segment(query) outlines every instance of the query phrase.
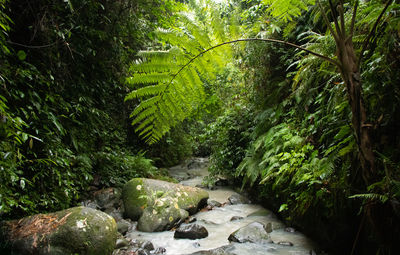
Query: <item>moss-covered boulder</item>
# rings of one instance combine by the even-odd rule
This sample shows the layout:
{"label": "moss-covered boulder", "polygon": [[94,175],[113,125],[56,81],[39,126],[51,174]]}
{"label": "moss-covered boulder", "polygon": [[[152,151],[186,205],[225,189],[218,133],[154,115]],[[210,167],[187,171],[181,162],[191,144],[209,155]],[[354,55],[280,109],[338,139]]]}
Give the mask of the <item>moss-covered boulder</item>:
{"label": "moss-covered boulder", "polygon": [[173,208],[186,210],[189,214],[193,214],[206,205],[208,197],[209,197],[208,192],[199,188],[190,187],[159,180],[140,178],[135,178],[126,183],[122,192],[122,197],[125,210],[125,216],[133,220],[138,220],[142,215],[144,211],[147,207],[151,207],[160,210],[163,208]]}
{"label": "moss-covered boulder", "polygon": [[9,221],[1,223],[1,241],[7,244],[11,249],[13,254],[36,254],[41,255],[50,254],[55,255],[60,254],[74,254],[101,255],[112,254],[114,249],[117,236],[117,229],[116,224],[113,218],[105,213],[88,207],[76,207],[54,213],[44,214],[38,214],[18,220]]}
{"label": "moss-covered boulder", "polygon": [[180,222],[183,222],[190,214],[185,210],[169,206],[164,208],[161,210],[157,210],[157,208],[147,207],[144,211],[138,222],[137,229],[141,231],[148,232],[158,232],[170,229]]}

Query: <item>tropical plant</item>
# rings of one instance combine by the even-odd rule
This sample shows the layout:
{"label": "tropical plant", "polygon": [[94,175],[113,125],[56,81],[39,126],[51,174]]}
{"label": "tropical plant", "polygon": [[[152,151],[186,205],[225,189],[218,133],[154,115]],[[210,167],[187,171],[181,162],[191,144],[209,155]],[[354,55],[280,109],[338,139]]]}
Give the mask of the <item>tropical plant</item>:
{"label": "tropical plant", "polygon": [[130,116],[134,118],[131,125],[137,125],[136,131],[151,144],[156,142],[174,126],[192,114],[204,101],[206,97],[201,81],[215,78],[215,74],[231,59],[232,53],[228,47],[213,54],[208,54],[204,51],[219,43],[226,41],[229,28],[229,19],[220,17],[217,6],[206,0],[206,8],[201,8],[191,1],[191,9],[181,13],[178,24],[168,30],[160,29],[156,32],[158,40],[165,45],[166,50],[158,51],[142,51],[138,53],[139,58],[131,67],[132,76],[126,79],[129,85],[140,86],[128,94],[124,100],[140,99],[139,103]]}

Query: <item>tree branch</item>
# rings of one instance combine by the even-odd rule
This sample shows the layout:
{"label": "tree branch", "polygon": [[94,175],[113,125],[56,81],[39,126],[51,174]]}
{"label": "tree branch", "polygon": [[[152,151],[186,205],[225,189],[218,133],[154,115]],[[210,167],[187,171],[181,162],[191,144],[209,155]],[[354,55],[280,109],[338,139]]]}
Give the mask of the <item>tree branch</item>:
{"label": "tree branch", "polygon": [[349,35],[350,38],[351,40],[354,34],[355,21],[358,7],[359,3],[359,1],[357,0],[355,2],[354,8],[353,6],[353,11],[351,23],[349,33]]}
{"label": "tree branch", "polygon": [[167,85],[165,91],[169,88],[168,87],[172,82],[179,74],[182,70],[188,66],[195,60],[199,57],[208,52],[218,47],[225,45],[239,42],[254,41],[273,42],[287,45],[301,50],[311,54],[329,62],[335,65],[340,68],[340,66],[339,62],[335,61],[335,60],[328,57],[312,51],[292,43],[275,39],[271,39],[251,38],[247,38],[243,39],[239,39],[222,43],[209,48],[196,55],[196,56],[191,59],[176,72],[173,76],[171,80]]}
{"label": "tree branch", "polygon": [[5,41],[10,44],[15,45],[22,47],[34,49],[38,49],[43,48],[50,47],[56,44],[59,41],[54,42],[50,44],[37,46],[27,45],[14,42],[7,40],[9,41]]}
{"label": "tree branch", "polygon": [[344,5],[343,0],[340,0],[340,5],[338,7],[340,19],[341,26],[341,30],[343,38],[346,39],[346,31],[345,24],[344,9]]}
{"label": "tree branch", "polygon": [[340,42],[339,41],[338,35],[337,35],[333,29],[327,16],[326,13],[319,0],[317,0],[317,3],[321,11],[321,13],[326,24],[330,32],[334,38],[336,43]]}
{"label": "tree branch", "polygon": [[371,38],[375,33],[376,29],[382,18],[384,14],[393,1],[394,0],[388,0],[385,6],[375,22],[374,26],[373,27],[369,33],[363,44],[358,61],[357,66],[360,67],[360,66],[364,52],[365,52],[369,44]]}
{"label": "tree branch", "polygon": [[329,4],[331,9],[332,18],[333,18],[336,30],[338,35],[342,34],[341,28],[340,28],[337,17],[335,9],[333,5],[332,0],[329,0]]}

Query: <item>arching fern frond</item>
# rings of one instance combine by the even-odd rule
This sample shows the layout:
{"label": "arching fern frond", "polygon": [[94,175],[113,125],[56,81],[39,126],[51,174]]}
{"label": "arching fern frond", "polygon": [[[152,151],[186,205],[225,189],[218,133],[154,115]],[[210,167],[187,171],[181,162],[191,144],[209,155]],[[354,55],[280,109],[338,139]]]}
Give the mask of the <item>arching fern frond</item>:
{"label": "arching fern frond", "polygon": [[[169,50],[155,51],[142,51],[138,53],[139,60],[135,61],[130,68],[132,76],[127,78],[127,83],[134,89],[126,96],[125,100],[137,100],[138,104],[131,114],[134,119],[131,124],[136,126],[135,131],[150,144],[156,142],[174,126],[192,114],[206,99],[202,81],[214,78],[216,73],[221,70],[232,55],[229,47],[222,48],[212,54],[204,54],[193,61],[193,57],[201,55],[204,50],[225,40],[228,36],[229,26],[225,26],[230,22],[218,16],[218,11],[214,7],[210,8],[195,8],[194,12],[201,12],[201,15],[190,15],[186,13],[182,13],[179,18],[179,22],[174,29],[158,29],[155,33],[157,37]],[[194,17],[202,17],[202,20],[194,20]],[[214,4],[206,1],[206,5]]]}

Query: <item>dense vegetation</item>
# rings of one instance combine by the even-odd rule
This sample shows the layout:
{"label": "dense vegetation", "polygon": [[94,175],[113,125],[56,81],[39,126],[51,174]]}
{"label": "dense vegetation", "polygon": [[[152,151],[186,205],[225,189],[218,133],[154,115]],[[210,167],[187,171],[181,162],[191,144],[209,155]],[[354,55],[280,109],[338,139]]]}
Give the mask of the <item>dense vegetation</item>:
{"label": "dense vegetation", "polygon": [[209,1],[90,1],[0,1],[1,92],[0,101],[1,122],[0,175],[1,216],[5,218],[68,207],[78,201],[80,194],[94,184],[100,187],[119,185],[134,176],[156,176],[162,173],[152,165],[170,166],[193,154],[212,157],[210,185],[221,174],[244,181],[240,185],[250,191],[260,201],[278,210],[286,221],[307,231],[322,243],[324,247],[342,254],[396,254],[400,233],[400,81],[396,71],[400,68],[399,1],[350,1],[336,0],[320,1],[238,0],[220,4]]}

